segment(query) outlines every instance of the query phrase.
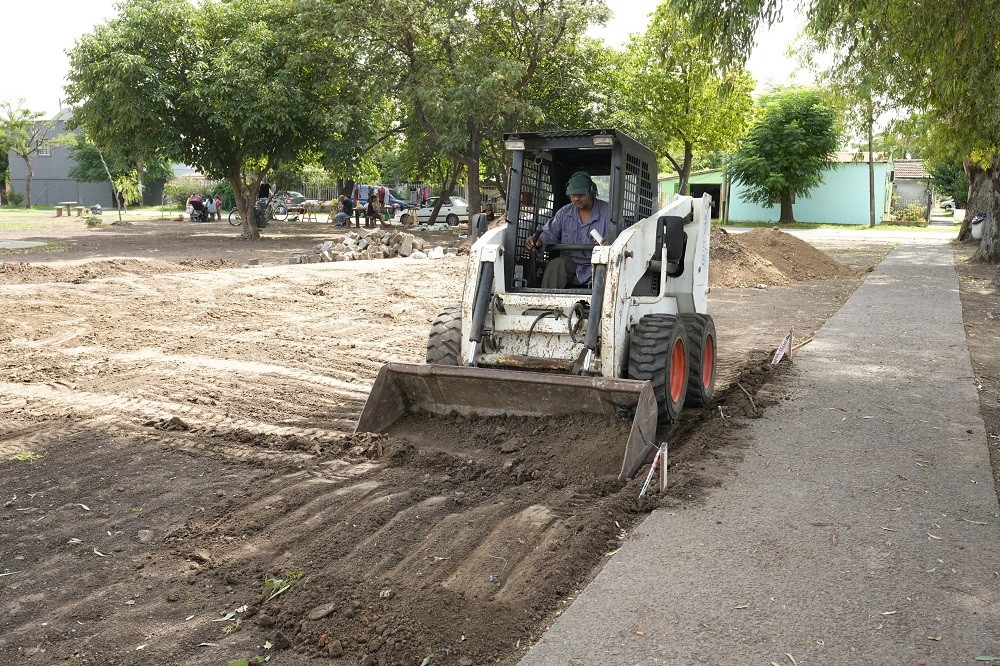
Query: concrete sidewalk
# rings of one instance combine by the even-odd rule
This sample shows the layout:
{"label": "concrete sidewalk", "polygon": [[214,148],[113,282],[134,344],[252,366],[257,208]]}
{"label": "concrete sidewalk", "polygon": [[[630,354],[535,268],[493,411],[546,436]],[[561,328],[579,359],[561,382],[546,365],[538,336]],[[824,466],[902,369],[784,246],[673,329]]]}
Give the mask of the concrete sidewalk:
{"label": "concrete sidewalk", "polygon": [[957,279],[949,246],[910,245],[896,248],[796,358],[793,371],[778,381],[793,395],[750,426],[750,445],[735,475],[711,492],[703,506],[673,512],[655,511],[523,660],[521,665],[754,664],[951,664],[1000,663],[1000,517],[963,325]]}

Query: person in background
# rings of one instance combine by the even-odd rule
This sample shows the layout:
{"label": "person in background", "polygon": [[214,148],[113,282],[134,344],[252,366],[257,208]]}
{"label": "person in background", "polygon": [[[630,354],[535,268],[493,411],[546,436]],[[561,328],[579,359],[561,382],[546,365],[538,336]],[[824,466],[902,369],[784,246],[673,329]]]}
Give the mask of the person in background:
{"label": "person in background", "polygon": [[493,222],[496,217],[492,204],[487,203],[483,208],[483,212],[486,216],[488,222]]}
{"label": "person in background", "polygon": [[[186,204],[190,207],[190,213],[193,219],[200,216],[202,220],[205,220],[205,207],[203,198],[200,194],[193,193]],[[195,215],[196,211],[199,215]]]}
{"label": "person in background", "polygon": [[354,208],[353,203],[347,196],[342,194],[339,197],[337,204],[337,211],[334,217],[336,221],[335,226],[340,227],[344,227],[349,225],[350,218]]}
{"label": "person in background", "polygon": [[223,213],[221,198],[216,195],[215,200],[217,219],[221,221],[222,219],[222,211]]}
{"label": "person in background", "polygon": [[377,222],[381,221],[381,210],[377,196],[372,192],[369,197],[366,212],[366,227],[375,227]]}
{"label": "person in background", "polygon": [[205,205],[207,212],[207,220],[211,221],[216,219],[216,215],[218,210],[214,198],[209,195],[205,197]]}

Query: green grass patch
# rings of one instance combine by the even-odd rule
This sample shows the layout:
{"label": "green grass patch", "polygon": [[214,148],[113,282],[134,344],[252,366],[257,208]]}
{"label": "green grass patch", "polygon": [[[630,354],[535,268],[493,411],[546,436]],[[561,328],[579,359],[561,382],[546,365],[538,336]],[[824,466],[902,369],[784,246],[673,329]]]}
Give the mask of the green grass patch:
{"label": "green grass patch", "polygon": [[22,462],[33,462],[42,459],[44,455],[29,451],[21,451],[11,456],[11,460]]}
{"label": "green grass patch", "polygon": [[0,256],[7,255],[17,255],[28,254],[38,252],[58,252],[67,250],[71,245],[70,243],[60,242],[45,242],[44,245],[28,248],[0,248]]}
{"label": "green grass patch", "polygon": [[873,228],[866,224],[860,225],[847,224],[815,223],[805,223],[779,224],[775,222],[759,221],[746,221],[730,222],[723,225],[713,220],[713,225],[741,228],[768,228],[777,227],[782,230],[832,229],[837,230],[857,231],[874,233],[906,231],[915,232],[937,232],[951,229],[951,227],[937,226],[923,226],[923,227],[885,223],[880,224]]}

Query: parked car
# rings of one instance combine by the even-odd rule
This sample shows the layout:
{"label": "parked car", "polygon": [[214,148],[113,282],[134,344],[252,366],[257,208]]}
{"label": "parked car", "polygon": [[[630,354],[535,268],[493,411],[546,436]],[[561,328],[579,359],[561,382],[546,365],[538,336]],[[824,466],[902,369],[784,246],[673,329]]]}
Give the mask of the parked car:
{"label": "parked car", "polygon": [[307,198],[306,196],[299,192],[293,191],[285,191],[287,192],[282,192],[277,195],[280,201],[288,207],[300,207]]}
{"label": "parked car", "polygon": [[[408,203],[406,199],[400,197],[392,189],[387,187],[388,200],[387,201],[387,206],[390,210],[389,212],[393,213],[398,209],[407,207]],[[376,193],[382,185],[358,184],[360,198],[359,201],[362,206],[366,206],[368,199],[368,193],[372,187]]]}
{"label": "parked car", "polygon": [[[435,222],[446,222],[453,227],[461,222],[469,222],[468,202],[462,198],[453,196],[444,200]],[[416,223],[421,224],[430,222],[431,215],[439,197],[431,197],[424,205],[416,210],[416,220],[411,219],[409,211],[403,210],[399,218],[400,222],[404,224]]]}
{"label": "parked car", "polygon": [[938,205],[942,210],[951,211],[955,210],[955,203],[954,199],[946,199],[948,200],[941,201]]}

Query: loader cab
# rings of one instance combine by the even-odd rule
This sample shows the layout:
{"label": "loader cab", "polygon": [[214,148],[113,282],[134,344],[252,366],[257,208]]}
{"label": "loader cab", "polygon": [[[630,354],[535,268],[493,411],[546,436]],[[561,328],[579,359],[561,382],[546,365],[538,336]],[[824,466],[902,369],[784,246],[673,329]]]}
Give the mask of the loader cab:
{"label": "loader cab", "polygon": [[[531,235],[537,235],[558,210],[571,202],[565,191],[567,182],[574,171],[586,171],[598,187],[598,198],[608,202],[614,236],[632,224],[651,215],[654,211],[656,188],[656,158],[650,150],[622,132],[612,129],[509,133],[504,135],[505,147],[512,152],[507,204],[508,223],[515,226],[514,232],[506,235],[504,252],[506,283],[511,292],[541,292],[541,279],[547,264],[555,255],[549,252],[527,251],[524,240]],[[590,294],[590,286],[570,284],[564,292]]]}

